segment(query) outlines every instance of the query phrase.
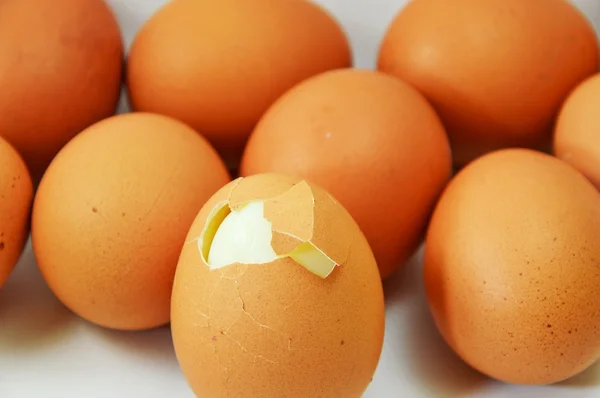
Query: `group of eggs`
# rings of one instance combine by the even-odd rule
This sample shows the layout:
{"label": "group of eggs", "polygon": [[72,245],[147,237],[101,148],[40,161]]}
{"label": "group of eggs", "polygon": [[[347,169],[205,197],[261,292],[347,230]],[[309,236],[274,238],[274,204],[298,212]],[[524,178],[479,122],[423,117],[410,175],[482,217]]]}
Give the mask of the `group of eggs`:
{"label": "group of eggs", "polygon": [[[412,0],[396,15],[381,44],[377,71],[352,69],[352,54],[344,30],[323,8],[306,0],[171,0],[142,26],[123,63],[123,45],[118,24],[104,0],[6,0],[0,3],[0,232],[0,287],[18,260],[31,227],[33,247],[43,278],[60,301],[81,317],[102,327],[134,331],[171,324],[178,361],[195,394],[202,397],[360,397],[370,383],[381,354],[385,320],[382,282],[404,264],[426,237],[424,273],[428,300],[436,325],[447,342],[466,363],[491,377],[511,383],[546,384],[570,378],[600,358],[600,181],[600,114],[599,50],[596,34],[584,16],[566,0]],[[124,76],[133,112],[114,116]]]}

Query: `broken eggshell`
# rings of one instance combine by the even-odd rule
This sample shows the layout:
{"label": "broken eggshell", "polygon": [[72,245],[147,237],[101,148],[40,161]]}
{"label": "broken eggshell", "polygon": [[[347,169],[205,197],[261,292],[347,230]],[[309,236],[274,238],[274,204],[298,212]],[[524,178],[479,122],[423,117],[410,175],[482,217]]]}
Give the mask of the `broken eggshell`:
{"label": "broken eggshell", "polygon": [[[234,193],[243,180],[241,177],[229,185],[229,194],[227,200],[219,202],[211,212],[207,220],[206,225],[198,240],[198,246],[205,264],[212,268],[219,268],[236,263],[250,263],[274,261],[279,258],[289,257],[312,272],[323,278],[329,276],[332,271],[346,260],[353,237],[352,229],[343,213],[345,211],[331,195],[321,189],[316,189],[306,180],[300,182],[281,194],[270,198],[265,198],[258,192],[238,199]],[[327,222],[331,217],[341,221],[333,224]],[[226,220],[235,217],[236,221]],[[218,257],[216,263],[211,259]],[[243,252],[240,257],[240,245]],[[213,256],[216,250],[219,254]],[[227,224],[227,228],[221,227]]]}
{"label": "broken eggshell", "polygon": [[[370,383],[381,354],[384,329],[384,302],[380,275],[371,250],[364,236],[347,211],[325,191],[310,182],[279,174],[261,174],[235,180],[218,191],[203,207],[188,233],[187,243],[182,250],[173,287],[171,323],[175,348],[180,365],[191,387],[198,396],[207,397],[233,396],[238,397],[289,397],[360,397]],[[227,217],[245,210],[260,212],[270,225],[273,260],[268,262],[209,264],[217,236]],[[321,252],[332,268],[313,266],[310,259]],[[295,256],[304,250],[311,256]],[[253,209],[248,207],[261,202]]]}

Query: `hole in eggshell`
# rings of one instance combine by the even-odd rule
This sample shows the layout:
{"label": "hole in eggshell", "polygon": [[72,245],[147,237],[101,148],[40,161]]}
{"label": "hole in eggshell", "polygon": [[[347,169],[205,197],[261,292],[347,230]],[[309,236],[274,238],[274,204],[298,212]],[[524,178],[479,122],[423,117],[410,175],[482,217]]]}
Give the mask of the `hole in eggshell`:
{"label": "hole in eggshell", "polygon": [[264,218],[264,203],[260,201],[253,201],[246,204],[235,211],[227,210],[227,206],[218,211],[210,224],[209,232],[211,241],[208,251],[204,254],[208,265],[213,268],[221,268],[235,263],[246,264],[261,264],[275,261],[278,257],[271,245],[272,236],[271,223]]}
{"label": "hole in eggshell", "polygon": [[208,264],[209,253],[217,231],[225,218],[231,211],[227,203],[220,203],[212,210],[207,222],[202,232],[200,239],[198,243],[202,258],[205,263]]}
{"label": "hole in eggshell", "polygon": [[[214,207],[209,216],[198,241],[198,248],[205,264],[212,269],[218,269],[235,264],[266,264],[281,258],[290,258],[313,273],[323,278],[327,277],[337,265],[332,259],[310,241],[299,242],[290,252],[278,255],[273,248],[273,234],[272,223],[265,216],[265,200],[254,200],[232,209],[227,201],[221,202]],[[286,214],[286,217],[296,217],[296,214]],[[290,234],[291,238],[297,239]]]}

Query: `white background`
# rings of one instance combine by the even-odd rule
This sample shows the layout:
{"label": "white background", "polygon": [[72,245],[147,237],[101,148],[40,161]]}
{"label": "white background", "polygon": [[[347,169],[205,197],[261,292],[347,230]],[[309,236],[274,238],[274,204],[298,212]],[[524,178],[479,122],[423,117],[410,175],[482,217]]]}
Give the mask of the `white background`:
{"label": "white background", "polygon": [[[179,370],[167,328],[141,333],[122,333],[104,330],[83,322],[60,305],[45,286],[36,269],[33,254],[28,247],[10,281],[0,293],[0,398],[194,398]],[[418,397],[522,397],[527,398],[600,397],[600,364],[565,383],[546,387],[516,387],[490,381],[473,371],[456,358],[438,336],[429,317],[421,288],[420,263],[416,258],[403,273],[386,284],[387,315],[386,337],[381,361],[372,384],[364,398]],[[378,46],[385,29],[393,16],[404,4],[406,0],[319,0],[342,22],[352,41],[356,66],[366,68],[374,67]],[[162,4],[165,0],[108,0],[118,16],[127,45],[145,19]],[[583,9],[598,29],[600,25],[600,0],[576,0],[577,5]]]}

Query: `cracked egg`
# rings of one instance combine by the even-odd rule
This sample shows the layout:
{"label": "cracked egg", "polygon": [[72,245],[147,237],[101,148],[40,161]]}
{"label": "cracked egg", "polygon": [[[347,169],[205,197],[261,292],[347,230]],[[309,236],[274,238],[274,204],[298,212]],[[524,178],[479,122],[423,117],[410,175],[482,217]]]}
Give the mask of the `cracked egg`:
{"label": "cracked egg", "polygon": [[370,383],[381,354],[384,330],[384,300],[380,275],[372,252],[362,232],[347,211],[328,192],[308,181],[280,174],[259,174],[244,178],[239,178],[223,187],[202,208],[191,228],[179,259],[172,296],[171,322],[174,342],[179,363],[193,391],[200,397],[360,397]]}

